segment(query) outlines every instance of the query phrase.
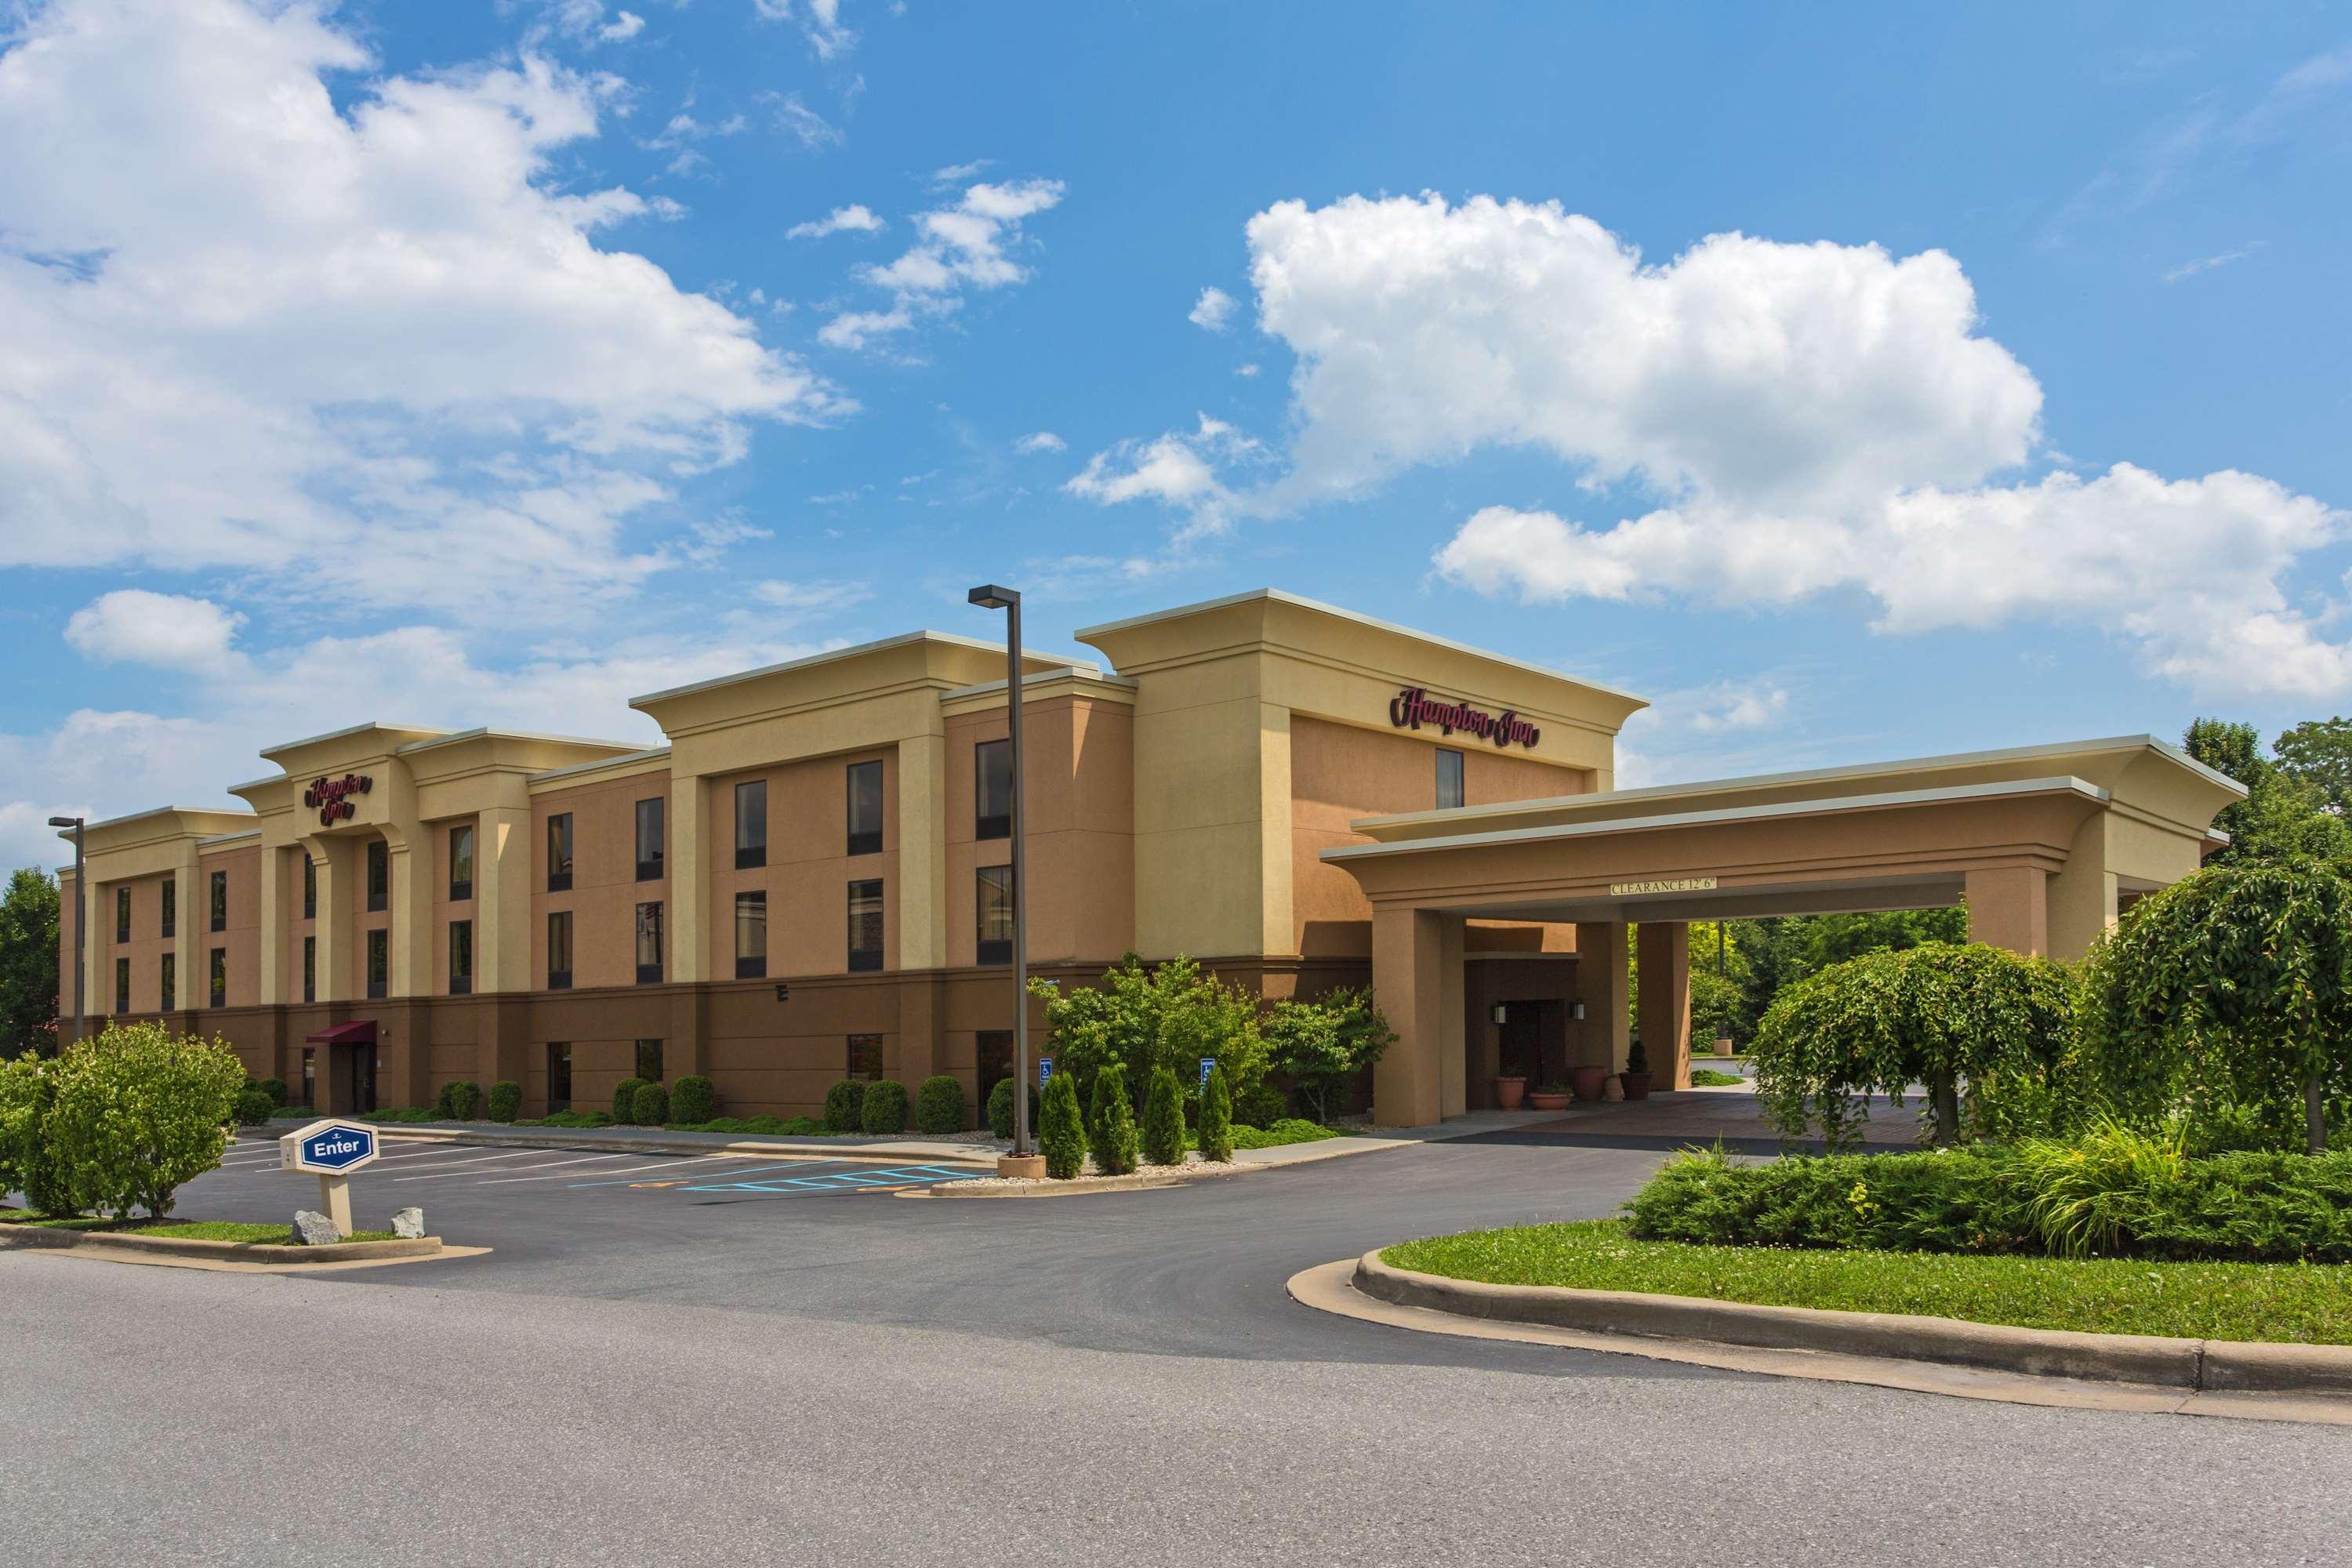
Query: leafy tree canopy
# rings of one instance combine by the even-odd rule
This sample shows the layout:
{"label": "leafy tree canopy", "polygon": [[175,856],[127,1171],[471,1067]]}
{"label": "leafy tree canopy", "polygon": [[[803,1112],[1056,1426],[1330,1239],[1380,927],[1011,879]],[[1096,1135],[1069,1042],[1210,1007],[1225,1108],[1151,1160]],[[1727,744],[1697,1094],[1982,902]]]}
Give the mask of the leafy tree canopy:
{"label": "leafy tree canopy", "polygon": [[2183,748],[2198,760],[2246,785],[2250,795],[2218,812],[2212,826],[2230,836],[2230,843],[2210,857],[2210,864],[2240,864],[2286,858],[2352,856],[2352,826],[2342,816],[2339,803],[2331,810],[2331,784],[2347,763],[2330,731],[2345,722],[2336,719],[2297,726],[2280,737],[2283,746],[2294,738],[2295,763],[2263,756],[2252,724],[2199,717],[2183,731]]}
{"label": "leafy tree canopy", "polygon": [[2334,717],[2305,721],[2284,731],[2277,739],[2273,749],[2279,770],[2317,789],[2324,799],[2326,811],[2343,818],[2352,805],[2352,720]]}
{"label": "leafy tree canopy", "polygon": [[1098,986],[1061,989],[1043,981],[1033,982],[1032,992],[1044,1001],[1056,1072],[1075,1074],[1076,1090],[1090,1102],[1096,1074],[1114,1060],[1126,1068],[1128,1085],[1145,1085],[1155,1069],[1165,1065],[1191,1092],[1199,1081],[1198,1062],[1204,1058],[1217,1062],[1237,1099],[1264,1079],[1267,1065],[1255,998],[1181,955],[1152,967],[1131,952],[1106,973]]}
{"label": "leafy tree canopy", "polygon": [[0,1058],[31,1050],[54,1054],[58,1038],[52,1026],[58,1014],[60,905],[58,885],[45,872],[30,868],[16,870],[0,898]]}

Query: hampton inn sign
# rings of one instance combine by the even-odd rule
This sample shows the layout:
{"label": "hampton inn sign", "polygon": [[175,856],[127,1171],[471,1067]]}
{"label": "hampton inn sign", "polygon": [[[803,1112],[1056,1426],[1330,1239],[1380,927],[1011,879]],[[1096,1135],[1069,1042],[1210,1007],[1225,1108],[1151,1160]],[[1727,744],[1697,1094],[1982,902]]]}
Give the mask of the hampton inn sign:
{"label": "hampton inn sign", "polygon": [[1457,730],[1490,742],[1499,748],[1514,744],[1531,749],[1540,741],[1541,729],[1520,719],[1509,709],[1496,716],[1463,702],[1449,702],[1432,698],[1424,688],[1408,687],[1402,689],[1389,705],[1391,726],[1420,730],[1426,722],[1450,736]]}
{"label": "hampton inn sign", "polygon": [[348,773],[340,778],[320,777],[314,780],[301,797],[304,807],[319,810],[321,825],[327,825],[353,816],[356,810],[349,796],[369,793],[373,786],[372,776]]}

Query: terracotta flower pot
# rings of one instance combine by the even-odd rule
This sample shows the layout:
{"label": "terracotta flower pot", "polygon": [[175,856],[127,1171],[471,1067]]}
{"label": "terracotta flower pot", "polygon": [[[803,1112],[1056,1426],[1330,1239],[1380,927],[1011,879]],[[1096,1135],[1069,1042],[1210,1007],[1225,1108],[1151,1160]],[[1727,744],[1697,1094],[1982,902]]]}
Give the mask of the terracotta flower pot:
{"label": "terracotta flower pot", "polygon": [[1528,1103],[1530,1108],[1542,1111],[1553,1111],[1565,1110],[1570,1102],[1571,1096],[1565,1092],[1545,1092],[1538,1091],[1528,1094]]}
{"label": "terracotta flower pot", "polygon": [[1620,1075],[1624,1099],[1630,1101],[1645,1100],[1649,1097],[1652,1082],[1652,1073],[1625,1071]]}
{"label": "terracotta flower pot", "polygon": [[1575,1097],[1579,1101],[1591,1102],[1600,1100],[1602,1097],[1606,1079],[1609,1075],[1604,1068],[1597,1066],[1580,1066],[1573,1069],[1571,1077]]}
{"label": "terracotta flower pot", "polygon": [[1525,1077],[1498,1076],[1494,1080],[1494,1091],[1498,1108],[1508,1110],[1520,1108],[1525,1096],[1528,1081]]}

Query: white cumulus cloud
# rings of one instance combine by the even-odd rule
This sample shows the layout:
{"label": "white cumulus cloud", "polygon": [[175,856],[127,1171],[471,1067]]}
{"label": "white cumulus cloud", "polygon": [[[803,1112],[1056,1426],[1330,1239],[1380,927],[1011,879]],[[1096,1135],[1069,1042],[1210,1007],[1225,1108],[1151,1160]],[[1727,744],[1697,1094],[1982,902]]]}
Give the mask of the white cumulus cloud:
{"label": "white cumulus cloud", "polygon": [[1223,332],[1229,326],[1237,306],[1234,299],[1221,289],[1211,286],[1202,289],[1187,319],[1192,323],[1213,332]]}
{"label": "white cumulus cloud", "polygon": [[1066,441],[1054,431],[1040,430],[1022,437],[1014,444],[1014,451],[1025,455],[1052,452],[1057,453],[1066,449]]}
{"label": "white cumulus cloud", "polygon": [[1022,282],[1030,275],[1014,255],[1027,244],[1023,222],[1058,205],[1066,192],[1062,182],[1046,178],[1010,182],[972,184],[953,205],[917,214],[912,221],[918,238],[908,249],[888,263],[863,265],[854,272],[859,282],[891,292],[894,300],[887,310],[842,310],[818,330],[819,340],[831,347],[856,350],[909,330],[919,319],[947,314],[960,308],[966,290],[994,290]]}
{"label": "white cumulus cloud", "polygon": [[787,238],[818,238],[839,233],[875,233],[887,227],[887,223],[861,203],[835,208],[824,218],[805,221],[785,230]]}
{"label": "white cumulus cloud", "polygon": [[231,663],[236,631],[247,617],[204,598],[124,588],[104,595],[70,616],[65,630],[66,641],[83,656],[104,662],[128,662],[187,672],[210,672]]}

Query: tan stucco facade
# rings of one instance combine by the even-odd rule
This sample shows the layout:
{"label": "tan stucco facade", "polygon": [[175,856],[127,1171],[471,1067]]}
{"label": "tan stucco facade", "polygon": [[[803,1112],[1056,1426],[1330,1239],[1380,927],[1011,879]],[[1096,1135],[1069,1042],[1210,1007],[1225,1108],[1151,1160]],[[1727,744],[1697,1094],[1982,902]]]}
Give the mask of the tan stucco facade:
{"label": "tan stucco facade", "polygon": [[[1613,792],[1615,736],[1639,698],[1270,589],[1081,630],[1104,664],[1031,652],[1024,659],[1025,932],[1035,973],[1085,984],[1124,953],[1195,956],[1270,998],[1373,983],[1402,1038],[1373,1085],[1381,1121],[1426,1121],[1486,1103],[1506,1056],[1543,1074],[1624,1061],[1626,959],[1638,942],[1643,969],[1642,1034],[1669,1086],[1687,1032],[1687,921],[1703,913],[1969,900],[1986,935],[2031,951],[2077,952],[2130,894],[2183,875],[2225,790],[2144,741],[1685,787]],[[977,1108],[1013,1018],[1009,969],[981,944],[982,883],[1003,877],[1011,842],[980,816],[980,757],[1008,732],[1004,648],[970,637],[922,631],[634,699],[666,737],[662,745],[369,723],[265,750],[273,775],[232,788],[248,812],[170,808],[89,826],[89,1011],[156,1016],[164,952],[176,968],[172,1019],[228,1037],[256,1076],[316,1075],[322,1109],[352,1110],[371,1068],[379,1104],[425,1104],[451,1079],[520,1082],[528,1111],[548,1108],[568,1063],[572,1103],[598,1105],[650,1047],[667,1078],[709,1073],[730,1115],[809,1113],[855,1058],[906,1082],[954,1073]],[[738,842],[738,786],[759,785],[767,829],[755,847]],[[1623,894],[1614,884],[1701,874],[1708,897]],[[879,821],[851,822],[850,795],[879,773]],[[343,1025],[373,1026],[373,1046],[310,1040]],[[116,889],[131,897],[129,937],[113,942]],[[159,931],[163,881],[174,883],[175,931]],[[214,873],[226,892],[220,931],[208,917]],[[117,960],[128,962],[128,1006],[117,1006]],[[208,990],[216,949],[226,991]]]}

